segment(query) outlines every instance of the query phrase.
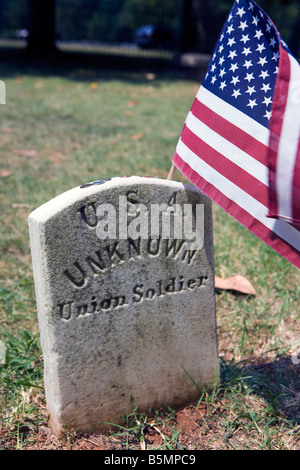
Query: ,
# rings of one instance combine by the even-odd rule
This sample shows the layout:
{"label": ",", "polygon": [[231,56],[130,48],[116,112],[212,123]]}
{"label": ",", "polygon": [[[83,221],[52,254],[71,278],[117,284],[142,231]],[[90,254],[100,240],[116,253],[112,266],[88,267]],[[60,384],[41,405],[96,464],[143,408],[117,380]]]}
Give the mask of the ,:
{"label": ",", "polygon": [[173,164],[203,192],[275,250],[299,268],[300,264],[300,117],[299,109],[300,85],[300,67],[267,14],[254,1],[237,0],[232,8],[218,40],[205,77],[188,115],[173,158]]}

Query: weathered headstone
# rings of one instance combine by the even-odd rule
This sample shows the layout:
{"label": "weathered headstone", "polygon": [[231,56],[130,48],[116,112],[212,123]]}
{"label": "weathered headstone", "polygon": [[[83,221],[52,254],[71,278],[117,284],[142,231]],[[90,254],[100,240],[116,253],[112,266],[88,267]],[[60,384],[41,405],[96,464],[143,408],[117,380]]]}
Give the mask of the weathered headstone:
{"label": "weathered headstone", "polygon": [[[87,184],[70,190],[53,199],[32,212],[29,217],[29,227],[41,343],[44,357],[44,378],[47,404],[52,430],[59,435],[63,425],[77,430],[93,431],[108,427],[106,422],[120,423],[120,416],[131,412],[131,404],[142,410],[176,407],[192,401],[198,396],[197,386],[209,385],[218,381],[218,366],[216,332],[211,201],[195,188],[178,182],[142,177],[119,177]],[[198,233],[197,244],[188,244],[192,234]]]}

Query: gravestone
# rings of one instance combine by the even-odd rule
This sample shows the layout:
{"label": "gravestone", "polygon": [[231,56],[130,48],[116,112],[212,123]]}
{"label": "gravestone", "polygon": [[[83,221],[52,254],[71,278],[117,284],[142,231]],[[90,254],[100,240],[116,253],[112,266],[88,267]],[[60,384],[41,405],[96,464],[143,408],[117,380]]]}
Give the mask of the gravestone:
{"label": "gravestone", "polygon": [[108,423],[121,423],[121,416],[132,411],[132,406],[138,406],[139,410],[158,409],[170,406],[176,408],[197,399],[200,387],[212,385],[218,380],[211,201],[194,187],[153,177],[115,177],[90,183],[71,189],[34,210],[28,218],[39,326],[44,360],[44,382],[50,424],[55,434],[59,435],[63,426],[74,430],[93,431],[109,428]]}

